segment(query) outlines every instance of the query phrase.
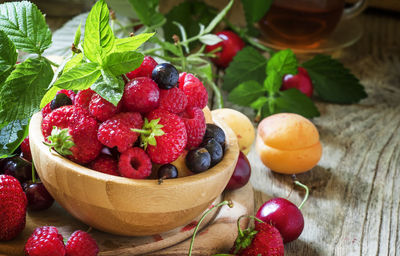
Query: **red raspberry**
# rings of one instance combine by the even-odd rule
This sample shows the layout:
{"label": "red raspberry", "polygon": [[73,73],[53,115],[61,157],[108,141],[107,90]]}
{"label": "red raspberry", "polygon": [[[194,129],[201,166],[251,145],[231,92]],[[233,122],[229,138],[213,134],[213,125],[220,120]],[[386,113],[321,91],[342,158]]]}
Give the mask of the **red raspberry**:
{"label": "red raspberry", "polygon": [[78,92],[75,98],[75,100],[74,105],[75,105],[87,110],[89,109],[89,104],[92,96],[95,92],[89,88],[90,89],[83,90]]}
{"label": "red raspberry", "polygon": [[20,146],[21,148],[22,153],[22,157],[31,162],[32,162],[31,150],[30,149],[29,137],[30,136],[26,137],[23,141]]}
{"label": "red raspberry", "polygon": [[42,133],[46,140],[49,135],[50,135],[53,128],[55,126],[61,129],[67,128],[69,123],[69,119],[73,113],[75,111],[76,107],[72,105],[67,105],[56,109],[49,114],[45,117],[44,118],[42,122]]}
{"label": "red raspberry", "polygon": [[52,110],[50,106],[50,101],[49,103],[44,106],[46,107],[43,107],[41,111],[42,113],[43,118],[47,116],[48,114],[52,112]]}
{"label": "red raspberry", "polygon": [[133,79],[139,77],[147,77],[151,78],[152,72],[155,67],[158,63],[151,57],[149,56],[145,56],[141,66],[134,70],[126,74],[126,75],[129,79]]}
{"label": "red raspberry", "polygon": [[118,162],[112,157],[108,155],[101,154],[90,164],[90,168],[99,172],[117,176],[121,176],[120,175],[118,172]]}
{"label": "red raspberry", "polygon": [[129,149],[121,154],[118,165],[120,174],[125,177],[136,179],[145,179],[151,174],[152,166],[151,160],[144,150],[138,147],[134,147]]}
{"label": "red raspberry", "polygon": [[201,109],[202,109],[207,105],[208,101],[208,94],[206,89],[200,80],[190,73],[189,73],[184,72],[179,75],[179,88],[187,95],[188,99],[188,103],[187,107],[197,107]]}
{"label": "red raspberry", "polygon": [[178,88],[174,87],[174,88],[167,90],[160,89],[160,104],[159,109],[163,109],[168,111],[172,113],[180,113],[185,110],[186,107],[188,103],[188,100],[186,95],[183,91]]}
{"label": "red raspberry", "polygon": [[99,141],[104,145],[111,148],[113,147],[117,147],[119,152],[124,152],[133,145],[138,138],[139,134],[131,130],[134,128],[139,129],[143,126],[143,121],[141,115],[136,112],[128,112],[124,113],[120,113],[112,117],[100,125],[97,136]]}
{"label": "red raspberry", "polygon": [[122,99],[123,105],[128,111],[135,112],[146,113],[151,111],[157,108],[159,104],[159,97],[160,93],[158,85],[151,79],[147,77],[140,77],[132,80],[126,84],[124,92]]}
{"label": "red raspberry", "polygon": [[[146,151],[148,154],[152,162],[159,164],[164,164],[172,162],[178,158],[182,153],[186,145],[187,141],[187,135],[185,125],[181,118],[179,116],[164,110],[158,109],[147,114],[147,118],[151,124],[151,120],[161,119],[157,123],[164,126],[160,129],[165,133],[159,136],[155,136],[156,144],[154,145],[148,144]],[[146,129],[145,125],[142,129]]]}
{"label": "red raspberry", "polygon": [[90,114],[97,118],[99,120],[103,122],[113,116],[120,111],[121,107],[120,103],[116,106],[102,98],[99,94],[95,93],[94,93],[91,98],[91,99],[89,103],[89,110]]}
{"label": "red raspberry", "polygon": [[6,175],[0,175],[0,241],[9,240],[13,239],[24,229],[26,221],[26,215],[27,199],[18,180],[12,176]]}
{"label": "red raspberry", "polygon": [[42,226],[44,227],[39,227],[35,229],[33,233],[29,238],[25,245],[24,251],[26,256],[65,256],[66,252],[63,241],[63,238],[61,234],[59,234],[57,228],[52,226]]}
{"label": "red raspberry", "polygon": [[186,148],[189,149],[199,146],[203,139],[206,129],[206,123],[203,111],[200,108],[194,107],[190,108],[187,108],[185,111],[182,115],[182,119],[185,125],[185,126],[187,133],[187,143]]}
{"label": "red raspberry", "polygon": [[94,256],[98,255],[99,251],[98,245],[97,244],[95,240],[87,233],[83,231],[79,230],[76,230],[70,237],[65,247],[66,249],[66,256]]}

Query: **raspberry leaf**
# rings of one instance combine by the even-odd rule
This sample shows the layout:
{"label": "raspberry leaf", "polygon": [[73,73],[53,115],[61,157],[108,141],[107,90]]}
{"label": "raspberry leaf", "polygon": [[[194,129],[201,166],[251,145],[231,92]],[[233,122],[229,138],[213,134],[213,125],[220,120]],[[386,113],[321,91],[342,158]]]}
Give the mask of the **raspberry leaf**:
{"label": "raspberry leaf", "polygon": [[91,87],[91,89],[95,91],[97,93],[103,98],[111,103],[116,106],[121,99],[123,94],[124,88],[124,82],[122,78],[123,77],[115,77],[110,71],[102,69],[101,71],[101,75],[97,80]]}
{"label": "raspberry leaf", "polygon": [[274,102],[276,104],[276,108],[275,113],[287,112],[296,113],[308,118],[319,116],[320,114],[318,110],[314,104],[312,100],[298,90],[299,89],[292,89],[286,90],[279,93],[281,97],[277,97]]}
{"label": "raspberry leaf", "polygon": [[325,55],[317,55],[312,59],[302,64],[302,65],[307,71],[312,80],[314,88],[318,94],[322,99],[330,102],[346,104],[355,103],[367,97],[364,87],[360,83],[358,79],[346,68],[340,62]]}
{"label": "raspberry leaf", "polygon": [[17,60],[17,54],[15,45],[12,42],[3,31],[0,30],[0,84],[3,82],[12,70]]}
{"label": "raspberry leaf", "polygon": [[269,76],[269,74],[274,71],[278,73],[277,74],[281,76],[281,78],[286,74],[297,74],[298,63],[295,55],[292,50],[288,49],[285,50],[283,50],[279,51],[272,56],[269,60],[266,68],[266,72]]}
{"label": "raspberry leaf", "polygon": [[30,118],[24,118],[26,119],[12,121],[4,125],[0,125],[0,158],[10,157],[12,154],[18,147],[24,139],[28,134],[28,125]]}
{"label": "raspberry leaf", "polygon": [[153,36],[156,33],[141,33],[141,34],[131,37],[126,38],[118,39],[115,40],[115,46],[116,46],[115,50],[116,52],[133,51],[135,50]]}
{"label": "raspberry leaf", "polygon": [[15,2],[5,3],[0,5],[0,30],[4,31],[14,43],[17,48],[30,53],[42,54],[44,50],[48,48],[52,41],[51,31],[45,21],[44,16],[37,7],[36,5],[27,1],[22,1],[20,2]]}
{"label": "raspberry leaf", "polygon": [[137,52],[131,51],[128,51],[124,52],[115,52],[108,55],[105,60],[104,66],[114,75],[119,75],[127,73],[139,67],[143,61],[144,57],[143,54]]}
{"label": "raspberry leaf", "polygon": [[43,59],[28,59],[24,62],[17,65],[5,82],[0,91],[0,123],[8,123],[16,120],[20,120],[29,117],[39,110],[41,99],[45,93],[53,77],[53,71],[49,63]]}
{"label": "raspberry leaf", "polygon": [[250,104],[259,98],[259,97],[267,92],[267,90],[261,85],[258,82],[250,80],[252,81],[247,81],[241,84],[232,90],[228,97],[228,100],[236,104],[243,106],[250,106]]}
{"label": "raspberry leaf", "polygon": [[224,80],[222,88],[225,90],[230,91],[238,85],[246,81],[253,80],[262,83],[266,77],[265,72],[267,61],[267,59],[262,55],[253,47],[246,47],[239,51],[226,70],[223,80]]}
{"label": "raspberry leaf", "polygon": [[101,75],[100,67],[97,63],[91,62],[93,63],[84,63],[77,65],[61,75],[61,77],[55,82],[54,86],[65,89],[76,90],[83,90],[89,88]]}

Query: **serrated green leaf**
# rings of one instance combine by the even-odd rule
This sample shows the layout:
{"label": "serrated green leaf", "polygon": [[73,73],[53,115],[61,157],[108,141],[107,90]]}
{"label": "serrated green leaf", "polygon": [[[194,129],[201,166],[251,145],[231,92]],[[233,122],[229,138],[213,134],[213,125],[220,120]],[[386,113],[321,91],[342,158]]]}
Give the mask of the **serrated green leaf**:
{"label": "serrated green leaf", "polygon": [[113,50],[115,42],[115,37],[112,31],[111,27],[109,23],[109,12],[108,8],[106,4],[103,0],[99,0],[92,8],[87,18],[85,26],[84,39],[83,46],[84,54],[90,61],[99,63],[101,64],[103,60],[107,55],[107,54]]}
{"label": "serrated green leaf", "polygon": [[129,0],[130,3],[141,22],[145,25],[149,27],[156,25],[160,25],[165,22],[165,18],[158,10],[159,0],[145,0],[147,1],[139,0]]}
{"label": "serrated green leaf", "polygon": [[12,42],[3,31],[0,30],[0,83],[0,84],[5,81],[1,79],[2,75],[3,77],[7,73],[13,68],[16,63],[18,54],[17,54],[15,45]]}
{"label": "serrated green leaf", "polygon": [[268,74],[273,70],[277,72],[281,77],[286,74],[297,74],[298,63],[295,55],[292,50],[288,49],[284,50],[279,51],[272,56],[268,62],[266,70],[267,75]]}
{"label": "serrated green leaf", "polygon": [[272,4],[273,0],[241,0],[244,11],[247,24],[250,25],[254,23],[259,21],[267,12]]}
{"label": "serrated green leaf", "polygon": [[261,85],[256,81],[254,81],[250,80],[243,83],[242,83],[231,91],[228,97],[228,100],[236,104],[244,106],[250,106],[251,103],[261,96],[263,96],[267,90]]}
{"label": "serrated green leaf", "polygon": [[269,99],[267,97],[263,96],[260,97],[255,100],[255,101],[250,104],[250,107],[256,110],[258,110],[264,106],[268,101]]}
{"label": "serrated green leaf", "polygon": [[80,43],[81,35],[81,27],[82,23],[80,23],[75,33],[74,40],[74,46],[77,47],[78,47],[79,43]]}
{"label": "serrated green leaf", "polygon": [[261,84],[264,80],[266,76],[265,74],[265,70],[267,62],[267,59],[256,50],[252,47],[246,47],[239,51],[236,55],[226,70],[223,80],[224,80],[222,88],[225,90],[230,91],[238,85],[246,81],[252,80],[256,81]]}
{"label": "serrated green leaf", "polygon": [[62,72],[64,73],[67,72],[74,67],[75,67],[81,64],[83,60],[83,55],[84,54],[80,53],[74,56],[66,63]]}
{"label": "serrated green leaf", "polygon": [[0,104],[1,108],[0,117],[0,123],[8,123],[17,120],[21,120],[29,117],[39,110],[39,106],[42,98],[46,91],[53,77],[53,71],[49,63],[43,59],[28,59],[21,64],[16,65],[16,69],[12,72],[5,82],[0,92]]}
{"label": "serrated green leaf", "polygon": [[28,135],[28,125],[30,118],[26,118],[22,120],[16,120],[9,123],[0,127],[0,158],[10,157],[13,153]]}
{"label": "serrated green leaf", "polygon": [[57,92],[62,89],[55,86],[52,86],[45,94],[42,99],[40,103],[40,109],[41,109],[46,106],[49,102],[53,100],[56,95]]}
{"label": "serrated green leaf", "polygon": [[5,3],[0,5],[0,30],[4,31],[17,48],[27,52],[40,54],[51,45],[51,32],[45,21],[44,16],[34,4],[27,1],[22,1],[20,2],[13,2]]}
{"label": "serrated green leaf", "polygon": [[124,74],[133,70],[139,67],[143,61],[144,57],[142,53],[131,51],[127,51],[129,52],[115,52],[108,55],[105,61],[104,65],[107,69],[111,71],[111,73],[115,75],[119,75]]}
{"label": "serrated green leaf", "polygon": [[232,0],[230,0],[228,4],[221,10],[209,24],[206,28],[205,27],[204,33],[211,33],[214,28],[216,27],[225,16],[232,6],[234,1]]}
{"label": "serrated green leaf", "polygon": [[97,63],[83,63],[72,68],[67,72],[63,73],[59,79],[53,85],[63,89],[76,90],[83,90],[88,88],[99,78],[101,74],[100,67]]}
{"label": "serrated green leaf", "polygon": [[276,107],[276,113],[287,112],[296,113],[308,118],[319,116],[320,114],[318,110],[314,104],[312,100],[298,90],[298,89],[293,88],[291,89],[280,92],[280,96],[275,99]]}
{"label": "serrated green leaf", "polygon": [[216,35],[212,34],[204,34],[206,35],[202,35],[199,39],[203,44],[210,45],[214,45],[222,41],[222,39]]}
{"label": "serrated green leaf", "polygon": [[92,91],[93,90],[106,100],[116,106],[121,99],[124,91],[124,82],[122,78],[123,77],[115,77],[110,71],[106,70],[101,70],[101,74],[103,74],[97,80],[91,87]]}
{"label": "serrated green leaf", "polygon": [[275,93],[275,92],[279,91],[280,88],[282,84],[282,76],[279,75],[275,70],[271,70],[268,75],[264,82],[264,88],[271,94]]}
{"label": "serrated green leaf", "polygon": [[144,43],[152,37],[155,33],[143,33],[138,35],[131,37],[119,39],[116,39],[115,44],[116,48],[115,49],[116,52],[133,51],[135,50]]}
{"label": "serrated green leaf", "polygon": [[346,104],[355,103],[367,97],[364,87],[360,83],[358,79],[346,68],[340,62],[325,55],[318,55],[301,65],[307,70],[309,75],[312,80],[313,86],[317,93],[323,100],[336,103]]}

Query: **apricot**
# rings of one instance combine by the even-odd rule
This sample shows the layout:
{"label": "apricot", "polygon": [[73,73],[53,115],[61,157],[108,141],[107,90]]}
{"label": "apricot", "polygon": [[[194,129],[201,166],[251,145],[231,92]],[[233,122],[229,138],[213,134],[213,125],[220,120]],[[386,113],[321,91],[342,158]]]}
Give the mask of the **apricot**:
{"label": "apricot", "polygon": [[254,127],[252,123],[247,116],[240,112],[236,110],[227,108],[221,108],[223,109],[218,109],[211,111],[213,117],[220,119],[228,125],[233,131],[236,135],[238,140],[239,148],[244,154],[248,154],[254,141],[255,137],[255,131]]}
{"label": "apricot", "polygon": [[270,116],[264,119],[259,123],[256,141],[256,151],[264,165],[276,172],[287,174],[293,174],[305,172],[313,168],[319,161],[322,155],[322,146],[319,139],[319,134],[317,129],[311,121],[299,115],[290,113],[282,113]]}

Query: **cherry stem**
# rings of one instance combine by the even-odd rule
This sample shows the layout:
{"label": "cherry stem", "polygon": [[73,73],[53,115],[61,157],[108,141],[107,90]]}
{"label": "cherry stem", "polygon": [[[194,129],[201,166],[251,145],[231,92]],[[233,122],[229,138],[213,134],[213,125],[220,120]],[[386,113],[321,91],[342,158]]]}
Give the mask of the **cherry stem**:
{"label": "cherry stem", "polygon": [[35,183],[36,183],[35,170],[33,159],[32,160],[31,164],[32,170],[32,182]]}
{"label": "cherry stem", "polygon": [[295,184],[305,189],[305,195],[303,200],[299,206],[298,207],[300,210],[301,208],[307,200],[309,196],[309,189],[308,187],[297,180],[295,180],[294,183]]}
{"label": "cherry stem", "polygon": [[243,218],[249,218],[254,220],[255,221],[262,223],[264,223],[264,221],[263,221],[258,218],[254,216],[248,215],[243,215],[239,217],[237,221],[237,225],[238,231],[241,236],[244,236],[243,231],[240,227],[240,220]]}
{"label": "cherry stem", "polygon": [[229,201],[226,200],[212,207],[205,212],[200,219],[194,230],[194,233],[193,233],[190,245],[189,250],[188,256],[190,256],[192,255],[192,251],[196,234],[200,226],[200,225],[207,215],[213,210],[219,207],[224,205],[228,205],[231,209],[233,206],[233,202],[229,200]]}

